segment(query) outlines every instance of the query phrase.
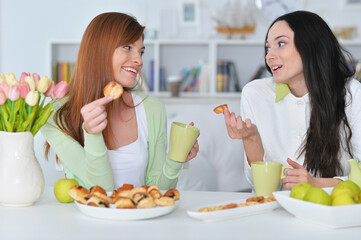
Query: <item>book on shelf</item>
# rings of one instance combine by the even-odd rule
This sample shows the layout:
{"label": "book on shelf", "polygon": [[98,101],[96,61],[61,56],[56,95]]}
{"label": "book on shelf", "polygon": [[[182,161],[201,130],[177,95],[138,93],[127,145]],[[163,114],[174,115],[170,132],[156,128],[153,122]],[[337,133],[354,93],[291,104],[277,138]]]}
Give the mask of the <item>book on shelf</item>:
{"label": "book on shelf", "polygon": [[180,91],[193,92],[208,92],[209,78],[209,64],[206,63],[202,61],[199,61],[199,63],[197,67],[185,68],[182,69],[180,74],[182,81],[181,79],[181,84]]}
{"label": "book on shelf", "polygon": [[264,78],[269,77],[272,75],[266,70],[268,69],[264,66],[259,66],[259,67],[251,78],[250,81],[257,79],[261,79]]}
{"label": "book on shelf", "polygon": [[150,74],[149,85],[149,89],[150,91],[154,91],[154,76],[155,78],[154,73],[154,59],[151,59],[150,62]]}
{"label": "book on shelf", "polygon": [[52,80],[56,83],[63,81],[69,82],[70,79],[74,71],[75,67],[75,63],[65,62],[57,62],[52,64]]}
{"label": "book on shelf", "polygon": [[217,92],[237,92],[241,91],[241,89],[237,72],[236,67],[233,61],[223,60],[218,60],[217,65]]}

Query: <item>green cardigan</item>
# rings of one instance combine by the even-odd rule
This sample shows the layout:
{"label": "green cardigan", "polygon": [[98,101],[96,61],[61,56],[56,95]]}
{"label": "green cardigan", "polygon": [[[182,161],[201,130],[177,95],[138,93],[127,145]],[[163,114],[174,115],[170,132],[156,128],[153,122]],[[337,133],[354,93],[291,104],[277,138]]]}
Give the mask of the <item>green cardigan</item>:
{"label": "green cardigan", "polygon": [[[53,115],[49,119],[47,123],[41,128],[41,132],[59,158],[63,166],[67,178],[73,178],[77,180],[79,184],[87,188],[98,185],[111,192],[114,188],[114,183],[112,171],[107,152],[107,148],[104,141],[102,133],[96,134],[88,134],[84,130],[84,148],[76,141],[61,131],[54,122]],[[178,177],[181,171],[182,164],[168,159],[166,155],[167,141],[167,126],[165,109],[163,104],[154,97],[148,96],[143,102],[146,114],[148,133],[148,162],[145,179],[145,185],[156,185],[161,189],[166,189],[175,188],[177,183]],[[64,104],[65,100],[54,103],[54,111],[58,110]],[[139,92],[140,97],[145,98]]]}

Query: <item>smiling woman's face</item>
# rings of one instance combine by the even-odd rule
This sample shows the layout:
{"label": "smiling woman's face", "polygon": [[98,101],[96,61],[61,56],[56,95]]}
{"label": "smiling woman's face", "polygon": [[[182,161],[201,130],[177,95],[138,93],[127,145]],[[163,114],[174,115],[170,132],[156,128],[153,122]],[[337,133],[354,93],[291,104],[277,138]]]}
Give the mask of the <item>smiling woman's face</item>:
{"label": "smiling woman's face", "polygon": [[145,49],[142,36],[136,42],[116,48],[113,54],[112,64],[113,68],[113,74],[115,79],[118,83],[124,87],[133,87],[135,84],[135,80],[138,73],[139,73],[143,66],[142,55]]}
{"label": "smiling woman's face", "polygon": [[293,85],[302,82],[302,85],[304,85],[304,81],[303,66],[301,57],[295,46],[294,41],[294,33],[287,23],[286,21],[277,21],[270,29],[267,37],[266,46],[266,61],[273,74],[274,81],[280,83],[280,82],[285,83],[289,85]]}

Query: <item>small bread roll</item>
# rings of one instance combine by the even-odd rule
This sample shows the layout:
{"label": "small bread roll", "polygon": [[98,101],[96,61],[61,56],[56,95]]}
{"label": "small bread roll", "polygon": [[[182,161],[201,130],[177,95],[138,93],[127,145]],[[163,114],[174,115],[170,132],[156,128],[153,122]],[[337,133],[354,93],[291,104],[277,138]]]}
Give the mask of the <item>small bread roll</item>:
{"label": "small bread roll", "polygon": [[178,190],[176,189],[169,189],[164,195],[164,196],[169,197],[174,199],[174,201],[178,200],[180,198],[180,194]]}
{"label": "small bread roll", "polygon": [[153,208],[157,206],[153,199],[154,198],[148,197],[141,199],[138,204],[138,206],[137,204],[138,208]]}
{"label": "small bread roll", "polygon": [[157,206],[170,206],[174,205],[175,201],[173,198],[167,197],[162,197],[158,199],[154,199],[155,202]]}
{"label": "small bread roll", "polygon": [[215,107],[213,111],[218,114],[223,113],[224,113],[224,109],[229,107],[228,106],[227,104],[222,104],[224,105],[217,106],[216,109]]}
{"label": "small bread roll", "polygon": [[110,203],[94,195],[90,195],[92,196],[87,200],[86,205],[99,207],[108,208]]}
{"label": "small bread roll", "polygon": [[132,209],[136,208],[136,207],[134,203],[130,198],[124,197],[118,197],[115,199],[115,203],[114,203],[116,208],[127,209]]}
{"label": "small bread roll", "polygon": [[110,96],[114,99],[116,99],[120,97],[123,93],[123,87],[117,83],[113,81],[111,81],[104,87],[103,92],[104,96]]}
{"label": "small bread roll", "polygon": [[77,185],[75,186],[74,186],[68,190],[68,194],[76,201],[80,203],[86,204],[84,203],[87,201],[84,201],[84,196],[89,195],[89,191],[85,188],[81,186]]}

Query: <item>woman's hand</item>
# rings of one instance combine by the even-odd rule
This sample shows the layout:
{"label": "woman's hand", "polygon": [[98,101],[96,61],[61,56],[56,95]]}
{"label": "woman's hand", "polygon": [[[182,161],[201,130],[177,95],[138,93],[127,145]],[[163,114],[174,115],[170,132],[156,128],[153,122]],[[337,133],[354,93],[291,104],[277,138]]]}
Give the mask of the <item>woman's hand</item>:
{"label": "woman's hand", "polygon": [[[199,150],[199,147],[198,140],[197,140],[190,151],[187,157],[186,162],[187,162],[196,157]],[[194,123],[192,122],[188,125],[194,126]]]}
{"label": "woman's hand", "polygon": [[232,139],[245,139],[249,137],[254,136],[258,134],[258,131],[256,125],[252,124],[251,120],[247,118],[244,122],[241,117],[241,116],[236,117],[234,112],[230,113],[227,107],[224,110],[225,123],[227,128],[228,134]]}
{"label": "woman's hand", "polygon": [[317,183],[317,178],[311,176],[307,170],[301,165],[296,162],[291,160],[292,159],[288,158],[287,161],[289,165],[293,167],[293,169],[287,169],[287,176],[282,180],[284,185],[284,188],[289,189],[290,189],[295,185],[302,182],[308,182],[316,187]]}
{"label": "woman's hand", "polygon": [[287,161],[293,168],[294,169],[288,169],[287,172],[287,176],[282,180],[284,185],[284,188],[289,189],[290,189],[295,185],[302,182],[308,182],[313,185],[313,186],[322,188],[327,187],[332,187],[336,185],[343,180],[336,178],[319,178],[311,176],[308,172],[303,166],[288,158]]}
{"label": "woman's hand", "polygon": [[96,134],[100,133],[106,128],[107,124],[107,114],[105,110],[105,105],[113,100],[112,97],[104,97],[83,106],[81,110],[81,113],[84,120],[84,128],[87,133],[92,134]]}

